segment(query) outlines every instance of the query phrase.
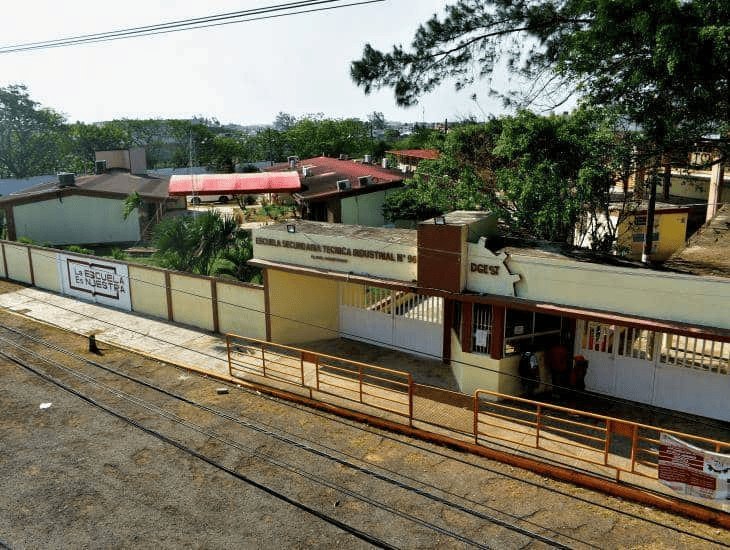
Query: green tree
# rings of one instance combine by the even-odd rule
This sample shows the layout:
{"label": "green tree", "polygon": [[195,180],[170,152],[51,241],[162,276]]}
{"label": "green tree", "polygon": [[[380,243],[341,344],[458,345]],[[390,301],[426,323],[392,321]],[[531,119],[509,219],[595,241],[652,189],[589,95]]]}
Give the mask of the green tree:
{"label": "green tree", "polygon": [[122,214],[124,220],[127,220],[130,215],[136,210],[140,209],[143,204],[142,198],[136,190],[128,195],[125,199],[123,203]]}
{"label": "green tree", "polygon": [[[575,226],[581,222],[590,234],[592,246],[609,251],[615,239],[616,223],[611,220],[611,190],[615,183],[629,174],[634,146],[640,145],[629,131],[620,134],[622,118],[600,109],[583,108],[569,115],[543,117],[524,110],[515,116],[489,120],[486,124],[462,125],[451,131],[443,143],[439,160],[420,163],[415,175],[402,191],[390,195],[385,199],[384,214],[388,220],[405,219],[418,220],[455,209],[487,209],[495,211],[516,232],[530,237],[564,242],[572,239]],[[628,200],[621,209],[623,217],[636,206]]]}
{"label": "green tree", "polygon": [[410,50],[397,45],[386,54],[366,44],[362,57],[351,65],[351,78],[368,93],[382,87],[393,88],[398,104],[411,105],[446,79],[455,79],[457,89],[472,84],[478,77],[490,77],[501,63],[511,72],[533,83],[522,92],[502,91],[507,98],[530,104],[539,98],[558,103],[555,92],[578,93],[597,105],[622,107],[625,113],[655,138],[689,138],[684,133],[704,132],[720,123],[727,125],[730,93],[727,69],[730,53],[730,4],[714,0],[559,0],[535,0],[520,2],[497,0],[460,0],[446,6],[443,18],[436,15],[417,29]]}
{"label": "green tree", "polygon": [[288,131],[295,124],[297,120],[295,116],[288,113],[283,112],[279,112],[275,118],[273,125],[273,128],[278,131],[283,132]]}
{"label": "green tree", "polygon": [[154,255],[161,267],[204,275],[210,275],[227,273],[233,276],[249,277],[252,272],[246,269],[245,262],[251,258],[252,250],[247,235],[238,229],[236,221],[231,217],[221,215],[215,211],[208,211],[200,215],[166,218],[154,228],[153,243],[157,251]]}
{"label": "green tree", "polygon": [[[727,135],[730,128],[730,80],[727,69],[730,63],[730,3],[713,0],[530,0],[516,3],[502,0],[459,0],[445,7],[444,17],[434,16],[417,30],[409,50],[398,45],[385,54],[366,44],[362,57],[351,65],[351,78],[368,93],[381,87],[393,88],[398,104],[410,105],[446,80],[453,79],[458,89],[472,84],[479,78],[492,76],[496,68],[503,66],[521,79],[521,90],[491,90],[509,101],[525,106],[541,103],[557,107],[575,94],[587,105],[613,109],[638,126],[646,138],[640,160],[650,168],[650,203],[647,221],[645,250],[651,249],[653,206],[662,158],[686,149],[712,131]],[[721,145],[722,159],[727,155],[726,142]]]}
{"label": "green tree", "polygon": [[382,112],[374,111],[369,114],[367,118],[370,125],[372,129],[377,130],[384,130],[386,127],[386,121],[385,116]]}
{"label": "green tree", "polygon": [[67,169],[76,172],[89,172],[93,169],[96,151],[123,149],[130,147],[132,142],[131,137],[126,129],[117,125],[106,124],[102,125],[88,124],[77,122],[66,126],[67,140],[66,144],[67,150]]}
{"label": "green tree", "polygon": [[246,262],[253,257],[253,247],[251,239],[245,234],[240,234],[232,245],[225,248],[218,256],[214,262],[211,269],[211,275],[216,276],[231,277],[241,281],[261,283],[260,269],[251,266]]}
{"label": "green tree", "polygon": [[39,103],[30,98],[27,88],[21,84],[0,88],[0,176],[20,178],[45,174],[64,168],[61,163],[65,142],[64,119],[62,115],[49,108],[41,107]]}
{"label": "green tree", "polygon": [[525,110],[504,120],[502,131],[493,152],[501,165],[495,172],[495,192],[492,204],[517,230],[537,238],[563,242],[571,241],[577,224],[587,215],[592,218],[595,247],[610,248],[615,234],[615,226],[610,226],[611,189],[620,177],[621,170],[631,158],[632,150],[628,142],[617,137],[617,120],[601,110],[581,109],[570,115],[541,117]]}

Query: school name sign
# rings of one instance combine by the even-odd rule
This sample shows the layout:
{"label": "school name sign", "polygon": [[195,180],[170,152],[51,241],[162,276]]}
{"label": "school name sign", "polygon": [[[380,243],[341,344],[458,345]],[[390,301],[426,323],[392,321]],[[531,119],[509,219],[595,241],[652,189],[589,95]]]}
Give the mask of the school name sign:
{"label": "school name sign", "polygon": [[68,295],[129,311],[132,309],[129,287],[128,265],[111,262],[107,262],[93,258],[86,259],[82,257],[63,254],[58,254],[58,266],[62,292]]}
{"label": "school name sign", "polygon": [[296,234],[296,237],[287,234],[287,238],[281,238],[281,231],[267,231],[263,228],[254,231],[254,258],[296,265],[347,272],[355,274],[380,277],[411,282],[416,279],[417,253],[416,247],[393,243],[382,243],[382,248],[376,249],[363,246],[363,240],[337,236]]}

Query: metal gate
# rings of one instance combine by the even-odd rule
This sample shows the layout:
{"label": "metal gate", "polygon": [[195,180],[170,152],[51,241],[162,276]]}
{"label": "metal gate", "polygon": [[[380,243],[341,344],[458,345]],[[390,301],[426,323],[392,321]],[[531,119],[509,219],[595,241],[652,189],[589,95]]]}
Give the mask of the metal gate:
{"label": "metal gate", "polygon": [[584,356],[590,361],[586,379],[586,389],[600,393],[667,408],[724,420],[730,420],[730,410],[727,406],[727,396],[730,392],[730,344],[631,327],[620,326],[588,321],[578,321],[575,352]]}
{"label": "metal gate", "polygon": [[442,358],[443,330],[443,298],[398,291],[378,287],[350,284],[342,284],[340,290],[339,323],[341,336],[432,358]]}

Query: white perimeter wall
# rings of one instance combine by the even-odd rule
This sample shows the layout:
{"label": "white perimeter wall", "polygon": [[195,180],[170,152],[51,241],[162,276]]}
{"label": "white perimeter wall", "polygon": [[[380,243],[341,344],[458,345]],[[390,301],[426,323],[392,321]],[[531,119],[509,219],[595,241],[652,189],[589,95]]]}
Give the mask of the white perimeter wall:
{"label": "white perimeter wall", "polygon": [[601,265],[583,262],[526,256],[513,254],[507,262],[510,272],[521,275],[521,280],[515,286],[516,296],[527,299],[621,313],[654,319],[681,322],[730,329],[730,279],[684,275],[639,268],[635,269]]}

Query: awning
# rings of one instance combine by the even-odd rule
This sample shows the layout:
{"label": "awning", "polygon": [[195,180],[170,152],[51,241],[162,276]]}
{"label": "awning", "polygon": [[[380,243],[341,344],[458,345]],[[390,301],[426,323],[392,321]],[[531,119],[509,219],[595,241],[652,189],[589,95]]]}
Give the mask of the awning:
{"label": "awning", "polygon": [[174,175],[170,177],[169,188],[169,195],[174,196],[183,196],[196,194],[201,195],[237,195],[263,193],[291,193],[301,190],[299,175],[295,170],[286,172],[246,173],[224,174]]}

